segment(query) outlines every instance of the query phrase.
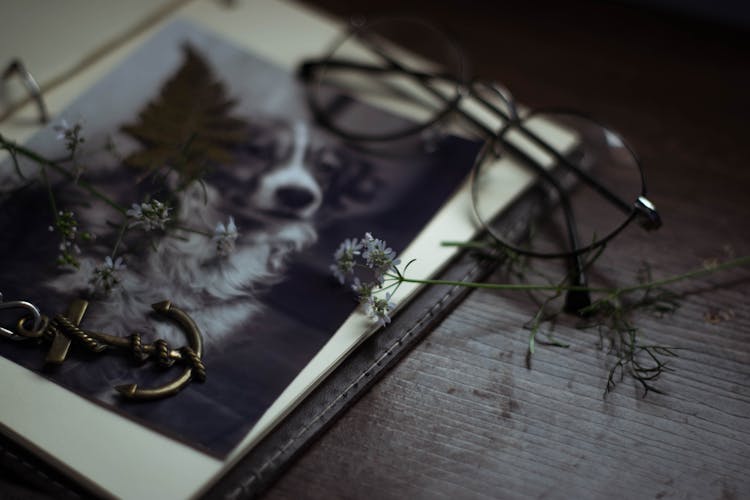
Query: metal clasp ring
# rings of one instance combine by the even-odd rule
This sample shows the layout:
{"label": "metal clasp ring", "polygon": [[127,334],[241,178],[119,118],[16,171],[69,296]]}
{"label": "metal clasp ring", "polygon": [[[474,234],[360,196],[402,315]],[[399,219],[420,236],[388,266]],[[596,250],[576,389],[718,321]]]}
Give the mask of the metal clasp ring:
{"label": "metal clasp ring", "polygon": [[[42,316],[38,308],[33,304],[27,301],[15,301],[3,302],[2,298],[2,294],[0,294],[0,310],[15,309],[23,309],[29,314],[22,319],[26,318],[30,315],[33,320],[33,332],[38,332],[42,324]],[[0,326],[0,335],[1,335],[12,340],[19,340],[26,337],[6,328]]]}

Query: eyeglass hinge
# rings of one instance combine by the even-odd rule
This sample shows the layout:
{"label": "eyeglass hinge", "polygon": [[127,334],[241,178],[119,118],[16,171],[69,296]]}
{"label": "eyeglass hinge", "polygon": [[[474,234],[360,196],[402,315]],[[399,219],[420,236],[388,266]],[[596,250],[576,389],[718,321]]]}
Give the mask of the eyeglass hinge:
{"label": "eyeglass hinge", "polygon": [[647,230],[654,230],[659,228],[662,224],[661,218],[654,205],[649,199],[644,196],[639,196],[634,205],[640,225]]}

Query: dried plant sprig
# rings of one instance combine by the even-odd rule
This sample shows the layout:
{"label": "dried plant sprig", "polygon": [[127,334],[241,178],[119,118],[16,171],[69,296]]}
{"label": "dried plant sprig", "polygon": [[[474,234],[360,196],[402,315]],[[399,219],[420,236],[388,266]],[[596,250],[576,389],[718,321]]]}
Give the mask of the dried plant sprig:
{"label": "dried plant sprig", "polygon": [[71,126],[66,119],[62,119],[60,123],[52,127],[53,131],[57,132],[57,139],[64,142],[69,155],[66,161],[72,162],[72,170],[74,177],[74,181],[76,184],[85,170],[84,165],[77,161],[77,153],[85,141],[82,131],[83,127],[80,122],[74,122]]}
{"label": "dried plant sprig", "polygon": [[[556,319],[562,310],[548,311],[547,306],[567,291],[586,291],[603,295],[579,313],[587,318],[580,328],[598,328],[602,345],[607,337],[610,342],[609,352],[617,358],[608,371],[605,395],[612,390],[625,375],[629,375],[641,385],[645,395],[649,392],[660,392],[653,383],[670,368],[668,358],[677,356],[675,347],[642,343],[639,332],[629,315],[637,310],[647,310],[660,315],[674,312],[679,305],[679,295],[663,287],[671,284],[697,278],[724,270],[750,265],[750,256],[730,259],[720,263],[716,261],[684,273],[654,280],[648,266],[639,272],[637,284],[607,288],[570,286],[568,277],[557,283],[532,284],[524,283],[483,283],[459,281],[409,278],[405,274],[410,262],[400,271],[393,251],[391,265],[372,282],[364,282],[354,276],[352,287],[361,303],[367,305],[375,294],[384,290],[393,289],[380,304],[389,314],[393,306],[385,307],[392,294],[403,283],[431,285],[459,286],[479,289],[553,292],[541,304],[537,312],[527,325],[530,331],[527,363],[533,353],[537,335],[542,324]],[[335,275],[353,276],[357,266],[358,252],[372,236],[368,232],[364,240],[346,240],[335,253],[335,262],[332,268]],[[526,264],[513,253],[507,255],[495,248],[493,256],[504,260],[509,259],[512,273],[519,278],[525,278],[527,273]],[[583,263],[585,269],[598,259],[602,250],[598,250]],[[486,251],[488,245],[471,242],[460,246]],[[383,315],[371,314],[383,326],[390,320],[390,315],[385,322]],[[543,344],[566,347],[564,343],[551,339]],[[378,240],[378,248],[388,248],[384,241]],[[639,297],[631,299],[638,291]]]}
{"label": "dried plant sprig", "polygon": [[[676,357],[678,348],[664,345],[644,344],[640,330],[632,320],[632,313],[639,309],[649,309],[663,314],[666,310],[660,306],[655,309],[651,308],[658,303],[653,300],[654,288],[646,288],[642,296],[627,303],[622,300],[606,300],[594,302],[588,311],[589,317],[578,327],[584,329],[596,329],[599,334],[601,347],[604,347],[605,339],[609,342],[608,352],[617,359],[609,370],[604,394],[611,392],[626,374],[642,386],[644,398],[649,392],[663,393],[653,385],[661,375],[670,369],[668,357]],[[670,297],[671,312],[675,311],[678,304],[676,298]]]}

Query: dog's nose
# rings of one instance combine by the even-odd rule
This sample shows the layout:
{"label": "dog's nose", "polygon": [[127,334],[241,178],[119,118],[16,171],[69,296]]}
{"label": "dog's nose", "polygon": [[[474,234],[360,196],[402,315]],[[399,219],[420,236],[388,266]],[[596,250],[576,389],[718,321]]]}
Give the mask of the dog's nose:
{"label": "dog's nose", "polygon": [[278,188],[275,192],[275,197],[280,204],[286,208],[294,210],[301,210],[309,206],[315,199],[314,194],[310,192],[310,190],[304,187],[288,186]]}

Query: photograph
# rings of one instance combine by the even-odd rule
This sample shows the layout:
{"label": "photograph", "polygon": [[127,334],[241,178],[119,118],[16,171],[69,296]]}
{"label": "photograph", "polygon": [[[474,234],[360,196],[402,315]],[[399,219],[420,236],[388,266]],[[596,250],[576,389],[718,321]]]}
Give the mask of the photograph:
{"label": "photograph", "polygon": [[[468,177],[479,146],[476,142],[441,132],[374,149],[344,140],[315,123],[304,85],[292,69],[280,67],[186,21],[172,21],[72,103],[22,147],[40,157],[34,162],[26,155],[13,155],[0,165],[0,261],[0,290],[5,301],[25,300],[37,305],[50,325],[38,339],[0,342],[1,355],[137,422],[216,457],[225,457],[359,305],[350,285],[343,286],[331,271],[334,255],[344,240],[372,235],[387,242],[397,255],[411,242]],[[406,119],[350,98],[346,104],[372,122],[393,124]],[[156,387],[176,393],[156,398]]]}

